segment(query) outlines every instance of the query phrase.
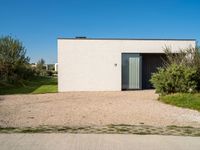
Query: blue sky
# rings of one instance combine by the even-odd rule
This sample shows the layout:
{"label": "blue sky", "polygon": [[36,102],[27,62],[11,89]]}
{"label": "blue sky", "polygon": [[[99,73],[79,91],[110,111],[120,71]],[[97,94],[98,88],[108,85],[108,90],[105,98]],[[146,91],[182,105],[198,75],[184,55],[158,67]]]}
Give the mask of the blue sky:
{"label": "blue sky", "polygon": [[119,38],[194,38],[200,41],[200,21],[199,16],[200,0],[0,0],[0,35],[11,35],[21,40],[27,49],[27,53],[31,58],[31,62],[36,62],[39,58],[44,58],[48,64],[57,62],[57,37],[65,37],[86,36],[92,38],[104,37]]}

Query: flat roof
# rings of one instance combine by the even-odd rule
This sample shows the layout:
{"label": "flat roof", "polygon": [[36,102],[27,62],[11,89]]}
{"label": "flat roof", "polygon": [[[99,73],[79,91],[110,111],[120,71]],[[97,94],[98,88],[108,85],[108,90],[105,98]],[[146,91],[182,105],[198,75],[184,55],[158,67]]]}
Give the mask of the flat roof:
{"label": "flat roof", "polygon": [[161,39],[155,38],[81,38],[83,37],[79,38],[64,38],[60,37],[56,39],[60,40],[64,39],[69,40],[159,40],[174,41],[196,41],[196,39],[175,39],[171,38],[173,39],[168,38],[164,39],[160,38]]}

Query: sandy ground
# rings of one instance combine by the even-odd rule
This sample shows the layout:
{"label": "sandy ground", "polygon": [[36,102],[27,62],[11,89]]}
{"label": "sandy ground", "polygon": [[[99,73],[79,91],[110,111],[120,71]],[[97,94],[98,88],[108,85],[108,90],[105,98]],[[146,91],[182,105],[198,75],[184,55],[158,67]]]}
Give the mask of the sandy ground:
{"label": "sandy ground", "polygon": [[154,93],[154,90],[147,90],[143,91],[112,92],[73,92],[49,94],[27,95],[16,95],[0,96],[0,126],[6,126],[21,127],[28,126],[51,125],[81,126],[92,125],[124,124],[143,124],[157,126],[175,125],[182,126],[189,126],[200,127],[200,113],[192,110],[179,108],[177,107],[165,104],[156,100],[159,96]]}

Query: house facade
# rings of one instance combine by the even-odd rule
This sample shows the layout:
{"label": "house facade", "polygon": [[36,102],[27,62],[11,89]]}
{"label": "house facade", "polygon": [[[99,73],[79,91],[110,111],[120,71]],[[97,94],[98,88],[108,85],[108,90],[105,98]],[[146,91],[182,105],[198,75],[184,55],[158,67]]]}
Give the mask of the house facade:
{"label": "house facade", "polygon": [[195,47],[197,42],[193,39],[105,39],[101,38],[97,39],[79,38],[58,38],[58,62],[59,66],[58,71],[58,88],[59,92],[72,91],[119,91],[123,90],[146,89],[153,88],[149,80],[151,78],[151,74],[157,70],[157,67],[163,66],[163,60],[165,59],[164,50],[165,47],[169,47],[174,53],[178,53],[180,49],[184,49],[190,47]]}

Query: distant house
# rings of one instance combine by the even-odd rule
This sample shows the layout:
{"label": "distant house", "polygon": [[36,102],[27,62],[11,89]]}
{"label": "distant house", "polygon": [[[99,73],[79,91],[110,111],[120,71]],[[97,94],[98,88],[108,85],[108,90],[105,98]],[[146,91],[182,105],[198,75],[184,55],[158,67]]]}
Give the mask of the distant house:
{"label": "distant house", "polygon": [[56,69],[54,67],[56,66],[53,64],[46,64],[45,67],[46,65],[46,70],[48,71],[52,70],[50,71],[53,71]]}
{"label": "distant house", "polygon": [[34,68],[38,67],[37,66],[37,64],[35,63],[31,63],[31,67]]}
{"label": "distant house", "polygon": [[[43,67],[44,70],[51,71],[56,71],[57,73],[58,69],[58,63],[54,63],[56,64],[45,64]],[[31,67],[34,68],[38,67],[37,66],[37,63],[31,63]]]}
{"label": "distant house", "polygon": [[58,87],[60,92],[67,91],[116,91],[138,89],[144,89],[153,88],[149,80],[151,78],[151,74],[157,70],[157,67],[163,66],[164,50],[165,47],[170,47],[172,50],[172,52],[177,52],[181,49],[190,47],[195,47],[196,43],[195,39],[105,39],[101,38],[97,39],[79,38],[58,38],[58,61],[59,65],[58,72]]}
{"label": "distant house", "polygon": [[54,66],[54,71],[56,71],[57,73],[58,69],[58,63],[55,63]]}

